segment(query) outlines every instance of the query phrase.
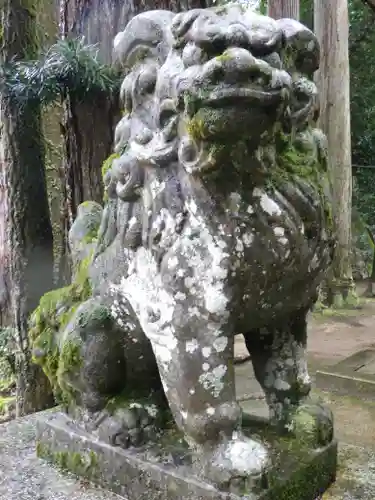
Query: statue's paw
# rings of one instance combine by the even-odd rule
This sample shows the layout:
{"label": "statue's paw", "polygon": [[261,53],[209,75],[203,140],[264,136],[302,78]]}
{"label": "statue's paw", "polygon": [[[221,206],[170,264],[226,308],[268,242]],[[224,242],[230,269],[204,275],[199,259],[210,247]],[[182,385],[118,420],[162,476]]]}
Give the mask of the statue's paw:
{"label": "statue's paw", "polygon": [[333,415],[331,410],[323,404],[318,403],[306,402],[297,407],[289,417],[287,427],[288,431],[297,439],[308,446],[315,447],[320,447],[329,444],[333,439],[334,434],[333,425]]}
{"label": "statue's paw", "polygon": [[235,494],[243,494],[244,491],[249,491],[256,486],[264,487],[267,483],[267,470],[270,465],[269,453],[266,447],[259,442],[248,438],[238,433],[234,433],[233,438],[230,440],[222,443],[214,449],[205,453],[203,470],[205,477],[219,488]]}
{"label": "statue's paw", "polygon": [[117,408],[112,414],[108,414],[98,426],[98,435],[99,439],[112,445],[124,448],[134,447],[138,447],[148,442],[156,439],[160,430],[160,423],[161,419],[160,410],[156,405],[145,405],[138,403],[132,403],[124,408]]}

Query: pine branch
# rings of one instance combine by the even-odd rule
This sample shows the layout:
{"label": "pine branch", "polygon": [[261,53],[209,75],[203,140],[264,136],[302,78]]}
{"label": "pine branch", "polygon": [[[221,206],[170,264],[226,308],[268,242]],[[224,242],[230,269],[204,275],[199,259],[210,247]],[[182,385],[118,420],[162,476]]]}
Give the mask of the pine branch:
{"label": "pine branch", "polygon": [[98,60],[98,51],[94,46],[84,45],[82,40],[65,39],[58,42],[51,47],[45,55],[38,60],[32,61],[11,61],[8,65],[1,67],[3,90],[10,98],[14,99],[21,105],[27,102],[36,101],[43,105],[47,105],[64,97],[68,94],[79,99],[93,99],[99,92],[110,95],[118,92],[121,84],[121,75],[117,69],[103,64]]}

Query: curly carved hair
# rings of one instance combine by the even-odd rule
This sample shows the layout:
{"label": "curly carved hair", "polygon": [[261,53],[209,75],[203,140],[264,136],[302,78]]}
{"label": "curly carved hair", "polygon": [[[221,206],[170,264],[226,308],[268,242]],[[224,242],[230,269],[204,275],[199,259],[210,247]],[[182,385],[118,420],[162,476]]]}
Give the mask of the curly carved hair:
{"label": "curly carved hair", "polygon": [[[264,133],[251,143],[251,133],[247,146],[255,150],[261,146],[262,153],[251,152],[264,163],[278,163],[278,151],[274,143],[277,135],[288,135],[293,128],[293,139],[303,144],[307,130],[311,131],[318,114],[319,106],[316,87],[306,75],[318,69],[319,48],[313,33],[296,21],[288,20],[275,21],[251,12],[244,12],[241,7],[233,6],[227,9],[199,9],[176,15],[167,11],[150,11],[136,16],[116,38],[114,45],[118,60],[128,71],[121,88],[121,99],[125,114],[115,130],[115,151],[119,156],[113,162],[104,179],[108,196],[107,211],[111,220],[111,231],[102,223],[101,239],[110,232],[110,240],[121,236],[124,247],[134,249],[141,245],[153,249],[159,258],[171,246],[182,229],[189,212],[186,202],[198,191],[207,214],[215,211],[215,201],[202,182],[202,173],[211,170],[218,158],[213,155],[212,141],[188,128],[196,112],[187,98],[198,87],[198,99],[200,89],[212,76],[211,65],[216,63],[215,72],[226,71],[227,58],[232,54],[235,61],[248,57],[258,72],[258,80],[266,74],[272,80],[288,88],[287,97],[266,109],[272,116],[273,123],[266,123]],[[265,101],[251,102],[254,108],[265,106]],[[322,149],[311,152],[311,146],[309,155],[322,156]],[[255,78],[254,88],[258,85]]]}

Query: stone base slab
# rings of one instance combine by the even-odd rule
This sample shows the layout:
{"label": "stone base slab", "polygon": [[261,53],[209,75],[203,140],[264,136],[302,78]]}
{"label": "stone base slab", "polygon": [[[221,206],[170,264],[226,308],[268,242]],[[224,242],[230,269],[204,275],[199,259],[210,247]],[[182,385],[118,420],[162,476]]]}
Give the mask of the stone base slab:
{"label": "stone base slab", "polygon": [[192,469],[189,450],[183,447],[176,431],[168,431],[160,443],[147,446],[143,448],[126,450],[108,445],[97,440],[92,436],[77,428],[65,414],[56,412],[40,416],[37,422],[37,455],[61,467],[89,480],[129,500],[305,500],[314,500],[322,495],[335,480],[337,464],[337,443],[333,442],[326,447],[318,450],[302,449],[295,441],[277,438],[268,428],[265,422],[255,421],[253,429],[249,425],[250,418],[246,418],[246,432],[267,442],[270,446],[273,466],[268,473],[268,487],[254,487],[254,491],[246,491],[244,497],[220,491],[195,477]]}
{"label": "stone base slab", "polygon": [[375,400],[375,349],[370,349],[372,348],[359,351],[325,370],[318,370],[316,373],[316,386],[320,389],[343,395],[349,395],[367,398],[365,399]]}

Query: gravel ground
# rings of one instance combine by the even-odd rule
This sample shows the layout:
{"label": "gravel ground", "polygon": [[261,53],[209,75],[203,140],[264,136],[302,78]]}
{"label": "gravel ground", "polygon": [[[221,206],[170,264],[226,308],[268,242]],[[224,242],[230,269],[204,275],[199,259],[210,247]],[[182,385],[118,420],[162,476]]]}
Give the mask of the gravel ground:
{"label": "gravel ground", "polygon": [[71,475],[61,473],[57,470],[36,457],[35,448],[35,427],[36,415],[32,415],[25,418],[11,421],[0,425],[0,500],[7,500],[120,500],[119,496],[97,488],[93,488]]}
{"label": "gravel ground", "polygon": [[[21,419],[15,420],[0,425],[0,500],[124,500],[115,494],[93,487],[67,473],[62,474],[56,469],[36,457],[35,450],[35,430],[36,414]],[[375,458],[373,450],[341,443],[338,476],[336,484],[321,498],[325,500],[375,500]]]}

